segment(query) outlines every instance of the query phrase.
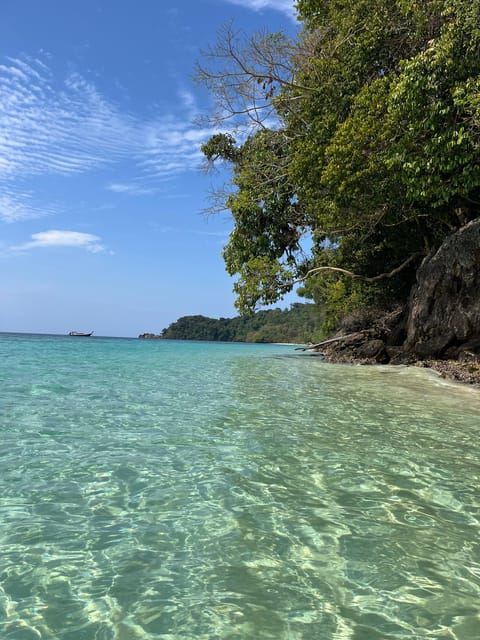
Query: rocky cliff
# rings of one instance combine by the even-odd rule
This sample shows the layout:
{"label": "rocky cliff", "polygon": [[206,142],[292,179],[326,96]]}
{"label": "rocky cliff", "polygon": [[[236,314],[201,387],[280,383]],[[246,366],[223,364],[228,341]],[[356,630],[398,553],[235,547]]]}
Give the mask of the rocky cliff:
{"label": "rocky cliff", "polygon": [[480,217],[447,238],[437,251],[424,259],[417,273],[417,282],[413,289],[408,305],[362,329],[347,336],[328,341],[329,345],[318,345],[328,360],[339,362],[383,363],[403,363],[424,362],[449,376],[445,369],[447,360],[471,365],[468,371],[461,370],[461,375],[456,375],[456,369],[450,364],[450,376],[474,382],[480,382]]}
{"label": "rocky cliff", "polygon": [[425,258],[417,273],[417,284],[411,296],[407,326],[407,338],[403,348],[420,359],[433,358],[461,358],[470,353],[480,355],[480,218],[470,223],[448,238],[433,256]]}

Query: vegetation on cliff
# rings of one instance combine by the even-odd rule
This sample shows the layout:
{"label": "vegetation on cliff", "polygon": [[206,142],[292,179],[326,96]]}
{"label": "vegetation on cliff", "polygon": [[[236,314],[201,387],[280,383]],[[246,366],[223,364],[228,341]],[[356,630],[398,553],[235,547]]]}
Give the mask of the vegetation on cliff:
{"label": "vegetation on cliff", "polygon": [[223,253],[228,273],[237,277],[234,287],[240,312],[251,311],[257,304],[272,304],[301,282],[303,295],[327,306],[325,330],[336,328],[340,318],[353,310],[369,307],[386,310],[406,304],[421,261],[438,249],[449,235],[480,216],[480,0],[356,0],[348,4],[341,0],[297,0],[302,30],[294,41],[284,35],[263,33],[248,37],[228,25],[219,33],[218,42],[205,52],[197,76],[211,91],[217,103],[216,123],[224,122],[224,132],[214,135],[202,148],[210,167],[223,162],[231,169],[231,187],[217,192],[214,208],[230,210],[236,224]]}
{"label": "vegetation on cliff", "polygon": [[270,342],[305,343],[317,341],[323,337],[321,328],[324,318],[323,309],[313,304],[303,304],[295,303],[288,309],[278,309],[263,310],[254,314],[229,318],[214,319],[199,315],[185,316],[172,323],[159,334],[144,334],[139,337],[185,340],[197,340],[251,342],[263,343]]}

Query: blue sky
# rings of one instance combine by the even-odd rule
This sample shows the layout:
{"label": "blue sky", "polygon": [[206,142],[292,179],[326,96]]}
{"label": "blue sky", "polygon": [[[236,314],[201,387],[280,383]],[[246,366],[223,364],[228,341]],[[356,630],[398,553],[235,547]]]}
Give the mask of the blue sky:
{"label": "blue sky", "polygon": [[213,179],[200,171],[200,145],[212,132],[194,124],[197,115],[208,112],[210,96],[193,82],[194,67],[202,49],[215,42],[217,30],[233,18],[235,27],[250,33],[262,29],[293,31],[296,27],[290,0],[141,0],[1,0],[0,17],[0,331],[63,333],[73,330],[94,330],[97,335],[134,336],[145,331],[159,331],[182,315],[199,314],[215,317],[236,315],[231,278],[225,273],[221,252],[232,226],[228,215],[203,216]]}

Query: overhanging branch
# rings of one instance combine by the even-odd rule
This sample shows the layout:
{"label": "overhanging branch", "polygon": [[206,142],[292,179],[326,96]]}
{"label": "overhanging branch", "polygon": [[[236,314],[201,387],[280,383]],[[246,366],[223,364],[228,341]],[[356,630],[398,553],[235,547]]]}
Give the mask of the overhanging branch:
{"label": "overhanging branch", "polygon": [[363,276],[343,268],[330,266],[323,266],[314,268],[308,271],[303,277],[296,280],[291,283],[292,286],[303,282],[308,278],[319,273],[326,271],[336,272],[350,277],[353,279],[358,279],[367,282],[376,282],[384,279],[388,279],[395,276],[408,266],[416,259],[425,255],[423,252],[417,252],[408,257],[408,258],[397,267],[389,272],[385,272],[372,277]]}

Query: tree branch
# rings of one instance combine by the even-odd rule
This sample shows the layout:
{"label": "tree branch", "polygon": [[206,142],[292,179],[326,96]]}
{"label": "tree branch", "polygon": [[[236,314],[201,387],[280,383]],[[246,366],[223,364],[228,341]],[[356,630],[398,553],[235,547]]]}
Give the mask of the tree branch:
{"label": "tree branch", "polygon": [[298,347],[295,349],[296,351],[301,350],[301,351],[316,350],[321,347],[325,345],[346,340],[354,337],[358,337],[363,336],[371,330],[365,330],[346,335],[334,337],[315,344],[309,345],[306,347]]}
{"label": "tree branch", "polygon": [[310,270],[301,278],[297,279],[289,284],[292,286],[303,282],[310,277],[324,271],[330,271],[340,273],[349,276],[354,279],[359,279],[368,282],[376,282],[384,279],[391,278],[398,274],[416,259],[425,256],[425,252],[418,252],[410,256],[397,267],[392,270],[393,271],[383,273],[372,277],[363,276],[342,268],[330,266],[323,266],[314,268]]}

